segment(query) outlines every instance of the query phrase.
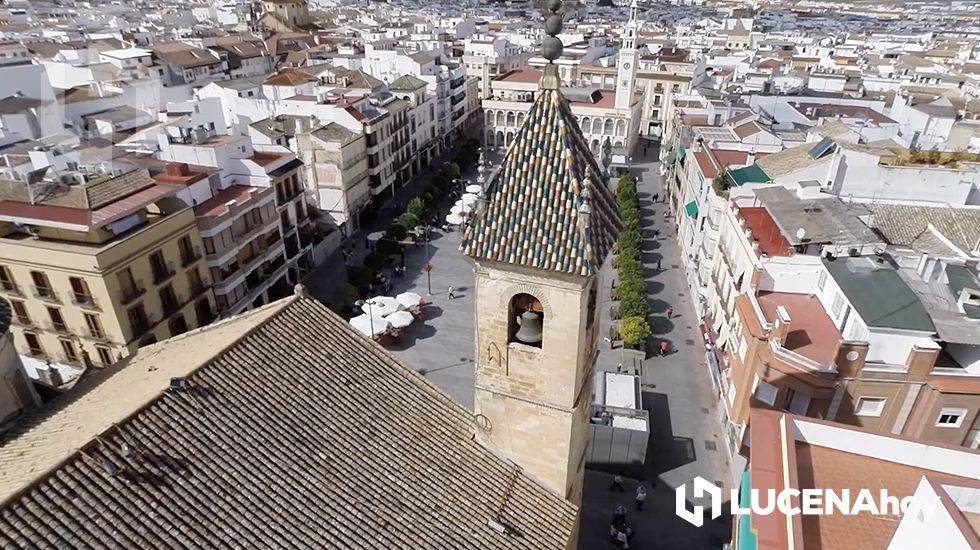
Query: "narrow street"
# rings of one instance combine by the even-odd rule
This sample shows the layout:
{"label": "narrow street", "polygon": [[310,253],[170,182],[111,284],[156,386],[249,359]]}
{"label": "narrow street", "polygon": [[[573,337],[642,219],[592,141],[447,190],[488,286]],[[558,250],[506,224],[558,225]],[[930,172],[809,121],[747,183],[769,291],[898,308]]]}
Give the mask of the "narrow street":
{"label": "narrow street", "polygon": [[[662,193],[658,158],[660,149],[651,145],[645,154],[642,145],[637,148],[631,173],[638,177],[638,189],[644,233],[644,260],[651,308],[652,349],[658,349],[661,341],[668,342],[668,356],[656,355],[635,366],[627,362],[623,367],[631,372],[638,367],[643,389],[643,407],[649,411],[651,429],[644,480],[624,478],[625,494],[609,491],[614,474],[590,470],[586,474],[586,485],[579,549],[615,548],[607,539],[613,510],[621,503],[629,508],[628,521],[637,533],[630,547],[635,549],[714,550],[720,547],[719,537],[731,531],[724,523],[696,528],[675,515],[675,488],[701,476],[728,489],[727,458],[722,429],[715,407],[709,375],[705,362],[704,345],[686,287],[679,247],[676,241],[673,220],[663,220],[665,205],[653,200],[654,193]],[[615,371],[622,360],[619,349],[611,349],[603,342],[596,366],[598,370]],[[649,493],[643,512],[634,512],[633,497],[638,483],[643,483]],[[604,284],[601,311],[608,311],[610,305],[608,284]],[[609,317],[604,315],[601,335],[608,334]],[[613,275],[610,261],[606,263],[606,280]],[[672,317],[666,317],[667,307],[673,307]],[[659,237],[654,237],[654,229],[660,229]]]}

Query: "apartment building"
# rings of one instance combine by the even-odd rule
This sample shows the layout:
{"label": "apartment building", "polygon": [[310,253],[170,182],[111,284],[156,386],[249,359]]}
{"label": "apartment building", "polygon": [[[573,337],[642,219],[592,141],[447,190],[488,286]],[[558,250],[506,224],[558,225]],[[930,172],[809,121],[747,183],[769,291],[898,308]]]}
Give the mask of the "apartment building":
{"label": "apartment building", "polygon": [[180,195],[188,204],[193,204],[218,309],[223,316],[236,314],[284,296],[313,266],[311,252],[315,230],[309,215],[304,189],[302,162],[284,147],[272,146],[257,151],[247,136],[216,135],[201,127],[187,135],[172,126],[159,139],[159,159],[175,164],[170,170],[180,177],[187,175],[190,163],[216,170],[216,177],[196,180],[182,189]]}
{"label": "apartment building", "polygon": [[462,61],[467,76],[476,78],[478,83],[478,98],[483,99],[489,98],[491,94],[491,83],[492,79],[509,71],[522,68],[527,65],[532,53],[530,49],[522,48],[503,37],[497,36],[479,36],[465,41]]}
{"label": "apartment building", "polygon": [[319,209],[328,214],[339,229],[344,239],[360,229],[360,215],[371,201],[366,134],[353,132],[338,123],[330,123],[297,135],[299,157],[305,164],[307,188],[314,197]]}
{"label": "apartment building", "polygon": [[156,183],[145,170],[121,166],[106,174],[69,174],[59,179],[33,183],[3,182],[0,215],[2,230],[0,245],[0,290],[13,309],[12,331],[19,354],[56,363],[108,365],[137,348],[207,324],[215,318],[214,299],[201,255],[202,243],[191,207],[176,198],[180,188]]}
{"label": "apartment building", "polygon": [[[637,93],[628,109],[617,109],[615,103],[616,95],[614,91],[594,88],[562,89],[593,154],[599,155],[606,140],[614,147],[632,151],[638,139],[638,126],[640,118],[641,97]],[[485,120],[486,144],[495,147],[508,147],[522,125],[538,89],[542,72],[534,69],[522,69],[509,72],[494,79],[492,83],[493,98],[482,102]]]}
{"label": "apartment building", "polygon": [[[851,514],[836,513],[819,515],[805,514],[786,515],[777,509],[766,515],[752,513],[735,517],[730,550],[778,550],[793,548],[802,550],[859,548],[868,549],[915,550],[941,544],[943,548],[967,549],[980,547],[977,525],[976,503],[980,497],[980,452],[876,432],[832,422],[775,411],[755,410],[753,414],[752,456],[748,468],[740,477],[739,507],[750,508],[752,489],[763,495],[772,490],[778,494],[786,490],[828,490],[854,504],[862,490],[868,490],[875,505],[887,508],[874,515],[867,511]],[[918,508],[902,511],[896,504],[911,496]],[[834,508],[827,499],[812,504],[825,510]],[[894,504],[882,503],[881,491],[894,498]]]}
{"label": "apartment building", "polygon": [[861,222],[869,212],[859,205],[846,204],[833,197],[816,197],[801,189],[797,194],[777,185],[755,189],[751,197],[734,198],[721,224],[719,248],[710,276],[711,284],[702,330],[708,343],[706,360],[716,387],[732,454],[743,451],[754,441],[747,423],[754,408],[772,408],[868,428],[881,433],[902,435],[954,446],[980,447],[980,327],[977,323],[980,286],[975,262],[939,259],[893,250]]}
{"label": "apartment building", "polygon": [[13,311],[9,302],[0,298],[0,346],[0,432],[4,431],[10,420],[15,418],[28,409],[40,404],[40,400],[32,385],[13,342],[12,336],[9,329],[13,318]]}
{"label": "apartment building", "polygon": [[[435,95],[427,92],[427,82],[411,75],[405,75],[390,83],[388,87],[391,93],[405,101],[410,105],[409,119],[410,152],[412,159],[412,173],[418,173],[431,162],[438,152],[439,146]],[[467,102],[476,99],[475,95],[467,93]]]}

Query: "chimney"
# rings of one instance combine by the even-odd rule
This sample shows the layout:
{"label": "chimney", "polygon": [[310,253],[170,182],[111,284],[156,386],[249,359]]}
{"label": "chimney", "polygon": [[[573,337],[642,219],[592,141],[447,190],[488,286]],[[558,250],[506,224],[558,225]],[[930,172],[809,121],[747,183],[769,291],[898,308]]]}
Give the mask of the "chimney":
{"label": "chimney", "polygon": [[190,175],[189,165],[186,163],[171,162],[166,164],[165,171],[166,175],[176,177],[185,177]]}

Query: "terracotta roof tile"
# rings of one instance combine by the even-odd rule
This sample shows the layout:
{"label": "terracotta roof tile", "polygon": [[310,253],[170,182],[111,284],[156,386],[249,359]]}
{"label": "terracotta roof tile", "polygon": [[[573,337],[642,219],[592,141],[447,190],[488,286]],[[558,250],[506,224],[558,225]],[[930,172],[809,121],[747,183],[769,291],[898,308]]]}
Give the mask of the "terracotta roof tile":
{"label": "terracotta roof tile", "polygon": [[[35,416],[0,446],[0,547],[29,548],[220,548],[245,545],[268,548],[418,549],[566,549],[576,523],[577,509],[474,440],[474,414],[396,360],[314,299],[292,298],[143,349],[128,363],[93,374],[84,392]],[[186,390],[169,391],[171,376],[186,379]],[[513,530],[503,535],[487,525],[492,518]]]}

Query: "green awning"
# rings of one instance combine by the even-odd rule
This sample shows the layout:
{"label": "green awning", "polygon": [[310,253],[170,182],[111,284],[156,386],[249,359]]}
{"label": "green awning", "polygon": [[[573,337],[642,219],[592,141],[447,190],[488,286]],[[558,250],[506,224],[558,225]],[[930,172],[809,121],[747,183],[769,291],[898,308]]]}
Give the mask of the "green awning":
{"label": "green awning", "polygon": [[[752,532],[751,525],[751,515],[747,514],[737,516],[736,537],[735,542],[737,550],[756,550],[758,546],[756,535]],[[747,469],[742,475],[740,487],[739,502],[739,507],[743,509],[750,509],[750,496],[751,490],[750,473]]]}
{"label": "green awning", "polygon": [[686,155],[686,151],[682,144],[678,144],[677,156],[678,160],[682,160]]}
{"label": "green awning", "polygon": [[740,186],[749,183],[766,183],[772,179],[757,165],[753,164],[748,166],[730,170],[727,173],[729,179],[734,186]]}
{"label": "green awning", "polygon": [[685,205],[684,209],[686,214],[690,217],[695,217],[698,215],[699,211],[696,201],[691,201]]}

